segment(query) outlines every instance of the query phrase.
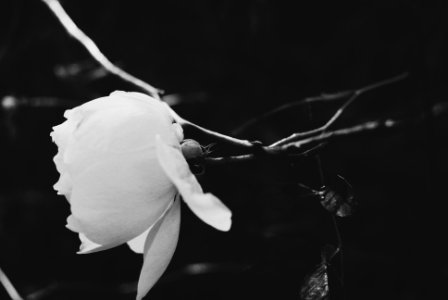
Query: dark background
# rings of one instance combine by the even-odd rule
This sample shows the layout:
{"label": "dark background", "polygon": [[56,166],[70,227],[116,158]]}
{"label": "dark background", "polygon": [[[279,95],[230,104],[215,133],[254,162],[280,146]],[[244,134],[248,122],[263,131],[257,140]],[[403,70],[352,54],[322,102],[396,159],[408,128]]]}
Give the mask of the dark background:
{"label": "dark background", "polygon": [[[357,88],[406,72],[411,74],[406,80],[371,92],[359,98],[335,126],[342,127],[373,119],[390,117],[412,119],[431,112],[435,103],[446,103],[448,8],[446,1],[391,0],[339,1],[200,0],[180,1],[82,1],[69,0],[61,2],[74,20],[98,45],[111,60],[131,73],[166,91],[167,99],[182,116],[204,126],[229,134],[248,119],[285,103],[322,93]],[[136,90],[133,86],[105,73],[78,43],[70,38],[46,6],[39,0],[2,0],[0,4],[0,156],[1,162],[0,209],[0,265],[21,293],[31,299],[133,299],[142,259],[124,246],[101,253],[82,256],[77,255],[78,237],[64,228],[69,209],[65,200],[51,189],[58,176],[52,161],[57,149],[49,138],[51,127],[63,122],[63,110],[119,89]],[[320,154],[325,180],[331,181],[339,173],[352,184],[360,206],[355,216],[338,220],[344,244],[344,289],[334,288],[331,299],[441,299],[446,295],[445,284],[448,277],[445,210],[448,162],[446,145],[447,119],[442,115],[401,129],[354,137],[330,144]],[[298,187],[298,181],[317,188],[320,184],[316,159],[289,161],[264,161],[209,167],[201,178],[204,188],[218,195],[234,212],[234,224],[230,233],[220,233],[200,222],[184,207],[180,242],[169,269],[149,295],[148,299],[300,299],[299,292],[304,279],[320,261],[320,250],[323,245],[336,243],[331,217],[308,192]],[[240,137],[269,143],[294,132],[315,127],[327,120],[338,107],[339,102],[312,105],[295,108],[241,133]],[[337,258],[332,265],[338,275],[341,271]],[[191,267],[194,263],[207,263],[203,268]],[[0,299],[9,299],[1,288]]]}

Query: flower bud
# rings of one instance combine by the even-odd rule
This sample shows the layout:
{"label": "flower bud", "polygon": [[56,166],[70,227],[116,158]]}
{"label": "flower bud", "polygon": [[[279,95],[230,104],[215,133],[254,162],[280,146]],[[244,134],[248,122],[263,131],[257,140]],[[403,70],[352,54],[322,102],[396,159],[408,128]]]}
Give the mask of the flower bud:
{"label": "flower bud", "polygon": [[192,159],[200,157],[203,155],[203,149],[201,145],[196,141],[192,139],[185,139],[181,144],[181,148],[183,156],[188,160],[188,159]]}

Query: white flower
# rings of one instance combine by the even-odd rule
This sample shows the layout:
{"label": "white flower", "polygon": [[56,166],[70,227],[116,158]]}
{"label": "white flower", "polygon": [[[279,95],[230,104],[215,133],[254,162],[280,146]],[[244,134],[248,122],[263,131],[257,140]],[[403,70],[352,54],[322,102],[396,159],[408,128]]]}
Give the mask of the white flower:
{"label": "white flower", "polygon": [[108,96],[91,101],[65,112],[66,122],[54,127],[51,136],[60,150],[54,159],[57,169],[61,175],[54,187],[59,194],[65,195],[70,205],[72,214],[67,218],[67,227],[78,233],[82,243],[78,254],[90,253],[107,249],[126,243],[135,251],[144,254],[144,262],[139,281],[137,299],[141,299],[150,289],[164,272],[175,250],[178,238],[180,221],[180,195],[193,212],[206,223],[222,231],[230,230],[231,223],[231,212],[220,200],[211,194],[203,192],[182,154],[180,144],[183,139],[183,132],[181,126],[174,122],[167,105],[144,94],[117,91]]}

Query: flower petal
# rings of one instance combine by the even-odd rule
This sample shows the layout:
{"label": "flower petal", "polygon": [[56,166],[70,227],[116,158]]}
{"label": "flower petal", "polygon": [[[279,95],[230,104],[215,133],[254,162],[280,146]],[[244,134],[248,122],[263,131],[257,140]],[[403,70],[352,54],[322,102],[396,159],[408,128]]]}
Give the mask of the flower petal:
{"label": "flower petal", "polygon": [[166,269],[173,255],[177,245],[180,227],[180,200],[178,196],[165,216],[157,222],[147,236],[144,248],[144,263],[141,272],[138,284],[138,288],[137,299],[139,300],[143,298],[158,280]]}
{"label": "flower petal", "polygon": [[138,158],[129,158],[124,161],[117,161],[105,158],[100,162],[96,163],[73,179],[73,188],[70,199],[73,223],[72,230],[85,234],[89,240],[101,245],[118,245],[126,242],[140,235],[154,223],[161,215],[176,192],[175,188],[161,170],[155,158],[144,161]]}
{"label": "flower petal", "polygon": [[177,123],[173,123],[172,126],[173,130],[174,130],[179,143],[183,141],[184,140],[184,136],[183,129],[181,125]]}
{"label": "flower petal", "polygon": [[[132,250],[137,253],[142,254],[144,253],[144,247],[146,239],[150,231],[154,228],[155,224],[159,222],[162,218],[166,217],[165,216],[172,206],[174,202],[174,199],[167,207],[165,210],[155,223],[150,226],[145,232],[133,239],[128,242],[127,243],[131,250]],[[179,197],[177,196],[177,194],[175,198]]]}
{"label": "flower petal", "polygon": [[77,254],[88,254],[105,250],[112,248],[119,245],[120,244],[109,244],[105,246],[96,243],[87,238],[83,233],[80,233],[80,227],[77,221],[73,216],[74,215],[70,215],[67,219],[67,223],[66,227],[72,231],[77,232],[80,240],[81,241],[80,248]]}
{"label": "flower petal", "polygon": [[109,249],[119,245],[114,245],[110,244],[105,246],[93,242],[88,239],[84,234],[80,233],[79,236],[80,241],[81,239],[81,243],[80,248],[77,254],[88,254],[97,252]]}
{"label": "flower petal", "polygon": [[118,91],[114,91],[108,96],[95,99],[65,112],[64,115],[68,120],[71,120],[77,123],[88,121],[90,117],[98,112],[103,112],[110,109],[122,109],[126,110],[130,108],[134,108],[139,111],[145,114],[150,113],[154,114],[164,119],[165,122],[172,123],[173,119],[170,112],[162,102],[142,93]]}
{"label": "flower petal", "polygon": [[69,175],[65,173],[62,173],[58,181],[53,187],[57,192],[58,195],[64,195],[68,196],[67,200],[70,196],[70,195],[72,188],[72,183]]}
{"label": "flower petal", "polygon": [[173,147],[165,143],[160,137],[156,137],[157,154],[159,162],[166,174],[172,181],[177,188],[186,203],[197,216],[206,223],[219,230],[224,231],[228,231],[231,226],[231,211],[216,197],[209,193],[204,194],[202,188],[195,177],[190,170],[187,162],[181,152],[180,147]]}
{"label": "flower petal", "polygon": [[66,169],[66,165],[64,163],[63,159],[65,151],[70,143],[71,137],[73,136],[73,132],[75,131],[77,126],[77,122],[71,120],[67,120],[59,125],[53,127],[53,131],[49,134],[52,138],[53,142],[55,142],[58,147],[58,152],[53,160],[56,166],[57,171],[61,174],[65,173]]}
{"label": "flower petal", "polygon": [[67,120],[65,121],[59,125],[53,127],[53,131],[49,134],[52,138],[53,142],[55,142],[58,147],[63,151],[65,148],[68,142],[69,138],[73,133],[75,131],[78,124],[79,123],[74,120]]}
{"label": "flower petal", "polygon": [[155,157],[155,135],[160,134],[168,144],[178,144],[178,138],[175,131],[167,117],[162,115],[157,114],[157,111],[148,111],[140,110],[139,107],[125,106],[126,107],[110,108],[106,109],[91,116],[82,122],[69,141],[66,149],[63,154],[63,163],[67,171],[73,178],[98,161],[102,161],[105,157],[116,161],[127,160],[129,156],[135,158],[139,157],[143,160]]}
{"label": "flower petal", "polygon": [[[135,238],[127,242],[128,245],[130,249],[136,253],[141,254],[145,253],[144,252],[144,245],[147,237],[150,231],[153,229],[154,225],[153,225],[144,232]],[[162,217],[164,216],[163,214]]]}

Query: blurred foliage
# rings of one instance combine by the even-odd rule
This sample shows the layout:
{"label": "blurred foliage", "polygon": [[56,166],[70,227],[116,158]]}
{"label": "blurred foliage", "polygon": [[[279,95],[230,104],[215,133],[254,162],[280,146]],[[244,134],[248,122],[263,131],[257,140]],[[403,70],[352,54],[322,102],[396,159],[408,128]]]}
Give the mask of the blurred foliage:
{"label": "blurred foliage", "polygon": [[[321,262],[311,274],[307,276],[303,285],[300,292],[301,299],[306,300],[326,300],[333,299],[336,297],[333,291],[334,287],[330,285],[329,273],[329,269],[331,265],[331,261],[335,255],[339,252],[339,248],[335,249],[332,245],[327,245],[322,249],[321,256]],[[333,280],[333,285],[335,281],[340,285],[341,284],[340,277],[339,280]]]}
{"label": "blurred foliage", "polygon": [[358,204],[355,200],[355,196],[353,193],[353,187],[341,176],[337,176],[339,182],[333,186],[323,186],[320,190],[315,192],[319,196],[322,206],[330,212],[334,214],[339,217],[345,217],[353,215]]}
{"label": "blurred foliage", "polygon": [[[159,1],[110,0],[84,1],[66,0],[61,2],[82,29],[94,39],[109,58],[127,71],[165,90],[177,105],[175,109],[189,120],[228,133],[248,119],[285,103],[318,94],[355,88],[408,71],[412,74],[408,80],[364,95],[348,110],[337,127],[380,117],[409,117],[430,109],[435,102],[446,101],[448,21],[448,4],[443,1],[404,0],[322,1],[223,0]],[[51,189],[58,176],[51,160],[57,150],[48,137],[51,127],[61,122],[65,109],[118,89],[130,90],[135,88],[103,72],[79,45],[68,36],[54,17],[40,1],[2,0],[0,6],[0,127],[2,179],[0,187],[0,265],[23,295],[34,295],[29,299],[133,299],[142,258],[122,247],[97,254],[81,256],[75,254],[78,245],[77,236],[64,228],[69,205]],[[442,287],[448,276],[448,265],[437,255],[446,251],[443,241],[446,225],[444,188],[448,176],[447,121],[441,118],[429,120],[422,125],[404,130],[358,137],[329,145],[322,151],[321,160],[326,178],[341,175],[349,179],[361,204],[356,214],[339,222],[344,243],[345,275],[345,294],[347,299],[441,299],[445,293]],[[319,253],[323,245],[336,242],[331,217],[312,196],[303,194],[296,182],[319,187],[319,174],[314,160],[297,159],[292,161],[263,161],[208,167],[201,179],[206,189],[212,191],[231,207],[234,213],[234,227],[230,233],[217,232],[198,221],[187,209],[183,209],[183,224],[178,248],[168,271],[147,298],[156,299],[299,299],[302,284],[320,261]],[[338,107],[336,103],[318,103],[286,111],[262,125],[246,129],[239,136],[268,143],[296,131],[312,128],[323,123]],[[213,264],[202,272],[190,272],[195,263]],[[20,99],[14,107],[8,106],[12,99]],[[211,149],[218,153],[226,149],[216,146]],[[0,288],[0,300],[7,297]]]}

